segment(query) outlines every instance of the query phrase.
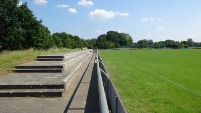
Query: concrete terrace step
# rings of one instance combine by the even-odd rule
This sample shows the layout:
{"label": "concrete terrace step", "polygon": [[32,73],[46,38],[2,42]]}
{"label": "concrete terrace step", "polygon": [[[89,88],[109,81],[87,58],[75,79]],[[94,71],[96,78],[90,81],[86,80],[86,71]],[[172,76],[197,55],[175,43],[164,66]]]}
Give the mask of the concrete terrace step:
{"label": "concrete terrace step", "polygon": [[7,84],[3,85],[4,84],[0,84],[0,93],[2,89],[3,90],[18,89],[65,89],[65,84],[9,84],[11,85]]}
{"label": "concrete terrace step", "polygon": [[39,58],[64,58],[64,56],[60,56],[52,55],[40,55],[36,57]]}
{"label": "concrete terrace step", "polygon": [[67,53],[63,54],[65,53],[61,54],[49,55],[42,55],[36,56],[38,57],[34,60],[41,61],[63,61],[74,56],[82,54],[86,52],[87,51],[79,51],[77,52],[73,52]]}
{"label": "concrete terrace step", "polygon": [[46,69],[14,69],[12,70],[16,73],[62,73],[63,71],[63,69],[61,68],[50,68]]}
{"label": "concrete terrace step", "polygon": [[21,89],[12,89],[10,90],[0,90],[0,97],[62,97],[64,90],[65,89],[25,89],[27,90]]}
{"label": "concrete terrace step", "polygon": [[34,60],[41,61],[63,61],[65,59],[61,58],[37,58]]}
{"label": "concrete terrace step", "polygon": [[27,63],[19,65],[15,66],[17,67],[21,67],[19,66],[23,67],[24,65],[24,67],[29,66],[33,66],[31,67],[38,66],[49,66],[47,67],[56,66],[61,66],[64,61],[58,61],[54,62],[50,61],[35,61]]}
{"label": "concrete terrace step", "polygon": [[19,65],[14,67],[16,68],[12,70],[14,71],[12,72],[19,73],[62,73],[64,69],[63,70],[63,65],[48,65],[50,66],[46,65],[37,65],[33,66],[29,65]]}
{"label": "concrete terrace step", "polygon": [[[12,70],[17,73],[21,73],[26,72],[24,73],[30,72],[28,73],[32,72],[34,73],[37,72],[42,73],[44,70],[44,74],[45,72],[50,73],[55,72],[56,74],[56,72],[60,73],[64,71],[61,69],[65,69],[76,62],[80,60],[81,62],[82,58],[83,58],[87,56],[88,54],[89,56],[89,52],[85,52],[87,51],[83,52],[79,52],[79,55],[78,52],[76,54],[78,55],[74,57],[69,57],[64,61],[53,61],[55,62],[49,61],[37,61],[24,64],[16,66],[15,65],[15,69]],[[57,57],[65,57],[63,56],[54,56]],[[40,57],[47,57],[45,56],[37,56]],[[76,55],[72,53],[71,53],[70,55]],[[53,56],[46,56],[49,57],[55,57]]]}
{"label": "concrete terrace step", "polygon": [[[35,97],[43,97],[41,96],[48,97],[62,97],[66,90],[66,85],[71,78],[84,62],[84,61],[92,56],[92,52],[86,51],[81,51],[83,52],[70,53],[71,56],[65,57],[66,53],[64,56],[66,60],[62,61],[37,61],[15,66],[15,69],[12,70],[16,73],[14,73],[8,74],[10,75],[0,77],[0,97],[28,97],[26,96]],[[53,58],[53,55],[49,56]]]}
{"label": "concrete terrace step", "polygon": [[62,56],[55,56],[51,55],[53,56],[47,55],[39,55],[41,56],[36,56],[38,57],[34,60],[41,61],[63,61],[64,59],[64,55]]}
{"label": "concrete terrace step", "polygon": [[37,65],[33,66],[29,65],[25,66],[26,65],[19,65],[14,67],[17,69],[58,69],[63,68],[63,65]]}
{"label": "concrete terrace step", "polygon": [[[51,65],[52,62],[49,61],[49,63],[47,62],[43,63],[39,62],[35,62],[35,65],[34,63],[30,64],[20,65],[16,66],[15,69],[12,70],[16,73],[62,73],[63,71],[71,66],[77,62],[81,61],[82,63],[82,59],[86,57],[88,55],[86,54],[82,54],[84,55],[80,55],[67,61],[55,63],[54,65]],[[59,63],[61,64],[58,64]]]}

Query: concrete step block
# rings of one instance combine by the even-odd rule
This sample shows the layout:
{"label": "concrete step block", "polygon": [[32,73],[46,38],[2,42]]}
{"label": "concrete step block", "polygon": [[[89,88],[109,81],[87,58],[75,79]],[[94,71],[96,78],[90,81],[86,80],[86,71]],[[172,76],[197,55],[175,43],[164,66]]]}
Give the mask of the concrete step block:
{"label": "concrete step block", "polygon": [[57,56],[51,55],[53,56],[47,55],[40,55],[36,57],[39,58],[64,58],[64,56]]}
{"label": "concrete step block", "polygon": [[37,58],[34,60],[41,61],[63,61],[65,59],[63,58]]}
{"label": "concrete step block", "polygon": [[0,84],[0,90],[4,90],[17,89],[65,89],[65,85],[63,84]]}
{"label": "concrete step block", "polygon": [[46,69],[13,69],[13,72],[18,73],[62,73],[63,71],[63,69],[61,68],[50,68]]}
{"label": "concrete step block", "polygon": [[27,90],[23,89],[13,89],[15,90],[11,89],[13,90],[0,90],[0,97],[62,97],[63,93],[64,93],[64,89],[25,89]]}
{"label": "concrete step block", "polygon": [[17,69],[61,69],[65,66],[61,65],[48,65],[50,66],[46,65],[47,66],[41,65],[34,65],[36,66],[32,65],[34,66],[29,65],[25,66],[27,65],[19,65],[14,67]]}

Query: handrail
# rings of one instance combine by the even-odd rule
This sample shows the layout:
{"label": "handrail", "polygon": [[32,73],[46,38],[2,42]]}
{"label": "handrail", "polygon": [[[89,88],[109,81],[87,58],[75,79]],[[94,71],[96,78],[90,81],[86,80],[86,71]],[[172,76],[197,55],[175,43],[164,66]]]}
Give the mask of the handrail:
{"label": "handrail", "polygon": [[102,113],[109,113],[108,104],[107,103],[106,96],[103,85],[102,78],[100,70],[98,56],[99,58],[98,53],[98,49],[96,55],[97,70],[98,84],[99,97],[99,101],[100,111]]}
{"label": "handrail", "polygon": [[[128,113],[126,109],[125,108],[124,104],[123,104],[121,99],[113,83],[110,79],[108,74],[105,68],[102,58],[101,59],[99,52],[98,54],[98,49],[97,52],[97,57],[96,55],[97,61],[97,69],[99,70],[97,70],[100,75],[101,75],[100,78],[101,76],[100,80],[102,80],[102,84],[105,84],[104,85],[104,91],[105,91],[104,94],[106,95],[107,101],[110,107],[110,111],[113,113]],[[103,85],[100,85],[102,86],[103,86]]]}

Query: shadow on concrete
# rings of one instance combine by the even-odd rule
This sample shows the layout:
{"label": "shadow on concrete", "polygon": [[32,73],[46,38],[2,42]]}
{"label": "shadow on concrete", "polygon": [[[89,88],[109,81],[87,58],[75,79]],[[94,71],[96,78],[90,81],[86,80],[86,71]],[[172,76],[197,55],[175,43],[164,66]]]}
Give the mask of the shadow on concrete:
{"label": "shadow on concrete", "polygon": [[[84,83],[82,82],[84,75],[85,75],[87,70],[89,67],[90,63],[89,63],[81,78],[72,95],[63,113],[67,113],[69,109],[69,108],[72,110],[84,110],[85,112],[86,113],[98,113],[100,112],[99,103],[98,87],[97,80],[97,74],[96,65],[97,67],[96,62],[93,67],[91,79],[90,83],[87,97],[86,102],[85,108],[73,108],[73,109],[71,108],[70,107],[71,104],[79,87],[81,83]],[[90,62],[94,59],[93,57]]]}
{"label": "shadow on concrete", "polygon": [[85,113],[98,113],[100,112],[99,103],[98,87],[97,74],[97,65],[95,62],[93,69],[91,79],[88,93],[86,103],[85,109]]}

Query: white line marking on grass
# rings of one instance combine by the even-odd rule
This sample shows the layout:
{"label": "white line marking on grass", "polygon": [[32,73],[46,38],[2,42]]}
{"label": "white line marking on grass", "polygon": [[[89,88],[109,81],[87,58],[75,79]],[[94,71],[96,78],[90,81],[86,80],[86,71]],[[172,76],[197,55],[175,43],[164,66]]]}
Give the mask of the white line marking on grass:
{"label": "white line marking on grass", "polygon": [[[157,76],[166,81],[182,89],[192,93],[201,97],[201,94],[199,92],[192,90],[189,88],[183,86],[165,77],[160,75],[145,68],[141,67],[137,65],[135,65],[129,62],[126,62],[124,59],[124,62],[132,65],[138,68],[146,71],[152,74]],[[116,56],[111,54],[112,56],[122,60],[122,59]]]}

